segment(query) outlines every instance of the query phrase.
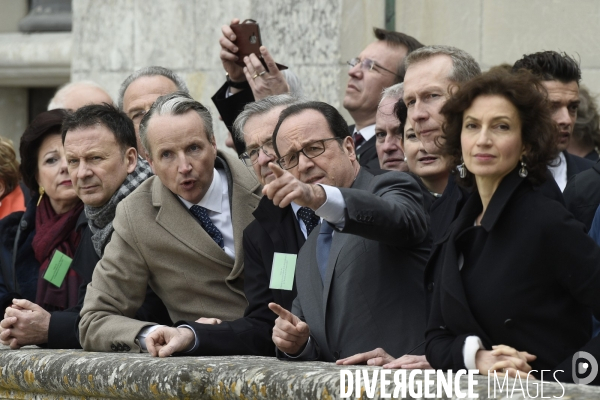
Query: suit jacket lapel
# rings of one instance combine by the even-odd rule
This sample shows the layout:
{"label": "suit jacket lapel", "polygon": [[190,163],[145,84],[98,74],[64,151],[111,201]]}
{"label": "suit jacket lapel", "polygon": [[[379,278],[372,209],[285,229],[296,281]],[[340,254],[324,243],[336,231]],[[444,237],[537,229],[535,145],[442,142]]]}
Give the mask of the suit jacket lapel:
{"label": "suit jacket lapel", "polygon": [[462,332],[471,332],[479,336],[485,342],[489,342],[488,337],[478,323],[472,313],[466,296],[458,263],[459,255],[456,248],[455,243],[457,235],[473,224],[477,216],[481,211],[482,207],[479,195],[475,192],[469,199],[453,225],[449,230],[450,234],[444,236],[447,238],[446,251],[441,255],[445,258],[443,270],[440,275],[440,282],[443,282],[443,289],[440,300],[443,308],[454,317],[448,325],[450,329],[458,326]]}
{"label": "suit jacket lapel", "polygon": [[[348,234],[344,234],[336,230],[335,229],[333,236],[332,241],[325,278],[323,285],[323,306],[324,314],[326,314],[328,297],[335,270],[336,264],[342,249],[350,235]],[[362,189],[366,189],[373,175],[366,171],[365,169],[361,168],[356,178],[350,188]],[[318,267],[315,262],[316,269],[318,274]]]}
{"label": "suit jacket lapel", "polygon": [[160,208],[156,217],[156,222],[172,235],[185,245],[202,255],[216,262],[226,265],[231,266],[231,260],[206,232],[197,221],[194,217],[172,192],[165,186],[161,182],[159,178],[155,175],[152,187],[152,197],[153,205]]}
{"label": "suit jacket lapel", "polygon": [[[323,283],[323,306],[324,314],[326,314],[327,307],[327,303],[331,285],[335,271],[335,267],[341,251],[350,235],[335,231],[333,234],[332,242],[329,256],[328,261],[325,279]],[[318,271],[318,265],[317,267],[317,273]]]}
{"label": "suit jacket lapel", "polygon": [[[231,260],[206,232],[186,208],[170,190],[163,185],[158,177],[154,177],[152,192],[153,205],[160,208],[156,218],[157,223],[184,244],[202,255],[214,261],[231,267]],[[256,179],[240,161],[226,154],[218,152],[219,157],[216,162],[227,166],[226,171],[229,191],[235,251],[235,261],[232,272],[228,278],[234,279],[242,272],[243,262],[243,249],[242,238],[243,230],[253,219],[252,213],[258,204],[261,197],[254,193],[261,187]]]}
{"label": "suit jacket lapel", "polygon": [[[318,308],[322,302],[323,294],[323,283],[319,271],[316,255],[317,238],[319,233],[317,228],[315,228],[300,251],[308,255],[308,265],[306,266],[307,270],[303,271],[302,275],[307,274],[309,282],[313,292],[313,296],[308,296],[308,302]],[[302,268],[299,264],[297,267]],[[298,277],[298,270],[296,274]]]}
{"label": "suit jacket lapel", "polygon": [[230,172],[227,174],[229,189],[230,187],[229,195],[231,199],[231,215],[233,230],[235,253],[235,261],[233,269],[228,279],[234,279],[242,273],[243,269],[243,231],[246,227],[254,218],[253,213],[257,206],[262,196],[255,194],[260,188],[260,184],[252,172],[239,160],[225,153],[218,152],[218,155],[227,166],[226,172]]}

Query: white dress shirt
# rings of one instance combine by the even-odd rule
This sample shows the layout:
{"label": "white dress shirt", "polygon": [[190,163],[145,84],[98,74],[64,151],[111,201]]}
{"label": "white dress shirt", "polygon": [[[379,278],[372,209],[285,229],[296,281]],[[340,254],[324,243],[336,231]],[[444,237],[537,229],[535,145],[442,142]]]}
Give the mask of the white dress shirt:
{"label": "white dress shirt", "polygon": [[[209,188],[205,195],[197,205],[206,208],[209,218],[221,233],[224,240],[224,251],[230,258],[235,259],[235,252],[233,236],[233,229],[231,219],[231,211],[229,203],[229,197],[226,172],[221,169],[214,169],[213,179]],[[162,325],[155,325],[145,327],[138,333],[137,338],[143,351],[147,351],[145,339],[150,333]],[[178,196],[178,197],[189,210],[194,204]],[[196,338],[190,349],[186,351],[190,351],[198,345],[198,338]],[[186,325],[181,325],[190,329],[192,328]]]}
{"label": "white dress shirt", "polygon": [[554,166],[548,166],[548,168],[552,174],[562,193],[565,189],[567,182],[567,166],[566,159],[563,153],[560,151],[559,156],[550,164],[556,164],[558,161],[558,165]]}
{"label": "white dress shirt", "polygon": [[308,235],[307,234],[307,230],[306,226],[304,222],[301,218],[299,218],[297,214],[301,206],[293,202],[289,205],[291,205],[294,215],[299,224],[300,229],[303,234],[304,238],[306,239]]}
{"label": "white dress shirt", "polygon": [[353,134],[359,131],[365,140],[365,142],[371,139],[375,134],[375,124],[371,124],[373,125],[366,126],[359,130],[356,129],[355,125]]}
{"label": "white dress shirt", "polygon": [[[206,208],[210,219],[223,236],[224,242],[224,251],[230,258],[235,259],[235,250],[233,236],[233,229],[231,219],[231,214],[226,173],[221,169],[214,169],[213,180],[207,192],[197,205]],[[194,204],[180,197],[179,198],[189,210]]]}

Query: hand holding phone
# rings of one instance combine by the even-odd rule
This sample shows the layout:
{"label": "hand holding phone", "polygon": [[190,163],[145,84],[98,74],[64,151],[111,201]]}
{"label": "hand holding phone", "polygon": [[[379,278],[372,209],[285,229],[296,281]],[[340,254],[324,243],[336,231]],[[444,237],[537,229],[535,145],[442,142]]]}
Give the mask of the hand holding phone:
{"label": "hand holding phone", "polygon": [[[220,58],[224,69],[229,75],[230,79],[236,82],[242,82],[246,80],[243,70],[243,57],[238,57],[238,48],[234,42],[236,38],[235,34],[231,28],[231,26],[239,24],[240,20],[238,18],[234,18],[229,25],[224,25],[221,27],[222,35],[219,39],[219,43],[221,48],[220,53]],[[242,66],[238,65],[238,61],[242,61]]]}
{"label": "hand holding phone", "polygon": [[[249,57],[252,53],[258,58],[267,72],[269,72],[269,68],[262,56],[260,49],[262,45],[260,30],[258,23],[255,20],[247,19],[238,24],[232,24],[230,27],[236,37],[236,38],[233,42],[238,49],[237,53],[238,59],[236,63],[241,67],[245,67],[244,57]],[[287,67],[280,64],[276,64],[279,70],[287,69]]]}

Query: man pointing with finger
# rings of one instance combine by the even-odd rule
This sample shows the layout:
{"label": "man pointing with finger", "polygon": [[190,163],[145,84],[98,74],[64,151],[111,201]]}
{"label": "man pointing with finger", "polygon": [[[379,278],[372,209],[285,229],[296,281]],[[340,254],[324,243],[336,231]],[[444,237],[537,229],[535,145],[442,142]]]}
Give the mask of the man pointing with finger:
{"label": "man pointing with finger", "polygon": [[390,354],[399,357],[415,347],[423,340],[425,321],[424,295],[422,285],[424,267],[429,253],[428,218],[423,209],[423,200],[418,185],[409,175],[393,171],[375,177],[361,168],[356,159],[353,140],[341,115],[330,105],[319,102],[306,102],[290,106],[282,112],[272,136],[278,159],[269,165],[276,178],[263,188],[263,193],[279,207],[285,207],[292,202],[311,209],[322,218],[320,227],[315,228],[298,255],[296,270],[297,297],[294,301],[291,312],[274,303],[268,306],[278,315],[273,332],[273,340],[278,349],[278,358],[332,361],[378,347],[389,349]]}

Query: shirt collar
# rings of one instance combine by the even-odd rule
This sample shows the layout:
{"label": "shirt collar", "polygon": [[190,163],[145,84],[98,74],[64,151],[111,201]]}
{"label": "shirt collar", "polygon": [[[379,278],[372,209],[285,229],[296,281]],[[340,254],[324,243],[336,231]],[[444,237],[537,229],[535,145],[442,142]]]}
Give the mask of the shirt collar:
{"label": "shirt collar", "polygon": [[[215,169],[213,167],[213,179],[209,188],[202,199],[196,204],[207,209],[214,212],[221,213],[222,211],[222,181],[220,173]],[[178,196],[180,199],[189,210],[194,204],[184,199],[180,196]]]}
{"label": "shirt collar", "polygon": [[371,139],[375,134],[375,124],[364,127],[364,128],[357,130],[355,126],[354,130],[354,134],[355,133],[359,131],[365,140],[365,142]]}
{"label": "shirt collar", "polygon": [[291,206],[293,210],[294,214],[298,220],[297,212],[298,214],[298,210],[302,207],[294,202],[291,202]]}

